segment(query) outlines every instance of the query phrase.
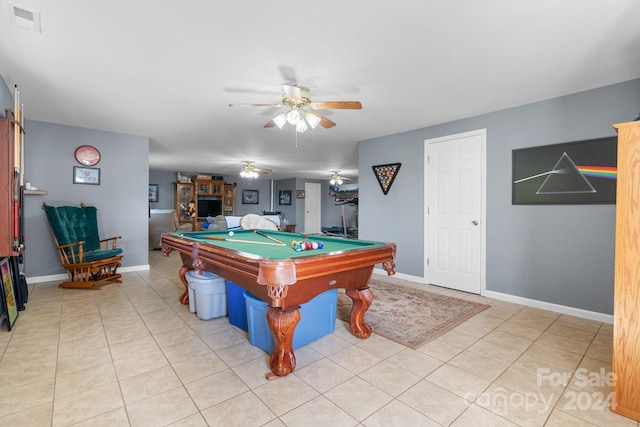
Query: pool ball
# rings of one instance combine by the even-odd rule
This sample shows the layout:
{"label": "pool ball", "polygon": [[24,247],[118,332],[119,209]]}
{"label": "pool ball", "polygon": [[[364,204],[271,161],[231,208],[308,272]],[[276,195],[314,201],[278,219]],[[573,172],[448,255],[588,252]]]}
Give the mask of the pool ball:
{"label": "pool ball", "polygon": [[231,231],[227,234],[231,237],[234,236],[234,232],[232,231]]}

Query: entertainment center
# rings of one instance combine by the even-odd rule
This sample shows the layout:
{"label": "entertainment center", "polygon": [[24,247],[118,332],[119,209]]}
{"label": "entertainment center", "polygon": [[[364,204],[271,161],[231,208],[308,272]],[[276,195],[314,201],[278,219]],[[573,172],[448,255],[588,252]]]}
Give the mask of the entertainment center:
{"label": "entertainment center", "polygon": [[222,177],[197,175],[189,182],[178,182],[174,183],[175,194],[174,198],[175,208],[180,224],[191,223],[195,230],[195,225],[198,220],[204,220],[209,216],[214,217],[218,215],[235,215],[235,192],[236,184],[229,184],[225,183]]}

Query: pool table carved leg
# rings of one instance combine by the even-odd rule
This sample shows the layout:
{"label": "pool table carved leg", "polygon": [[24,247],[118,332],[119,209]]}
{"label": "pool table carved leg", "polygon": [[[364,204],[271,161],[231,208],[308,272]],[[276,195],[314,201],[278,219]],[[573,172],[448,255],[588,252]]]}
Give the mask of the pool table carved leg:
{"label": "pool table carved leg", "polygon": [[275,345],[270,358],[270,366],[273,373],[279,376],[285,376],[294,371],[296,362],[292,344],[294,330],[300,319],[299,307],[291,309],[283,310],[277,309],[269,306],[267,313],[267,321],[273,336]]}
{"label": "pool table carved leg", "polygon": [[189,304],[188,282],[187,282],[186,278],[186,274],[189,270],[193,269],[186,265],[183,265],[180,269],[178,273],[179,277],[185,288],[185,292],[179,297],[179,301],[184,305]]}
{"label": "pool table carved leg", "polygon": [[358,338],[365,339],[371,335],[371,327],[365,322],[364,317],[373,300],[373,295],[369,288],[351,290],[347,289],[345,292],[353,301],[350,317],[350,329],[352,334]]}
{"label": "pool table carved leg", "polygon": [[393,259],[383,263],[383,268],[387,273],[389,275],[394,275],[395,273],[395,264],[393,260]]}

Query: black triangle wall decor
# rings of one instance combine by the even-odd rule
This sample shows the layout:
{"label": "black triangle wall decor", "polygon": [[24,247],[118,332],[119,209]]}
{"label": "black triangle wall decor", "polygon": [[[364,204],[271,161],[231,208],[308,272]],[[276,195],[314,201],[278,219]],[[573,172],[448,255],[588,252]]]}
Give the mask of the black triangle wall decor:
{"label": "black triangle wall decor", "polygon": [[393,182],[401,166],[401,163],[391,163],[393,164],[378,165],[372,166],[372,168],[384,195],[386,195],[390,189]]}

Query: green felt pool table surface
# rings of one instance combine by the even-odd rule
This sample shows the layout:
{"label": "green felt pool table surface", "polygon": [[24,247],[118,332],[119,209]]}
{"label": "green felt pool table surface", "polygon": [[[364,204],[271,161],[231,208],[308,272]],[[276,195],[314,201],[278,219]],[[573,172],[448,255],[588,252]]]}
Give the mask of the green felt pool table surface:
{"label": "green felt pool table surface", "polygon": [[[258,234],[252,230],[233,230],[233,235],[229,236],[229,230],[223,231],[181,232],[174,234],[206,244],[243,252],[247,252],[260,257],[277,260],[317,255],[326,255],[335,252],[350,251],[350,250],[383,246],[382,242],[376,242],[317,235],[307,235],[295,233],[261,230],[262,235]],[[291,246],[291,241],[323,242],[323,248],[296,252]],[[269,236],[285,244],[281,246],[263,235]],[[226,241],[214,240],[208,238],[219,238],[232,239]]]}

